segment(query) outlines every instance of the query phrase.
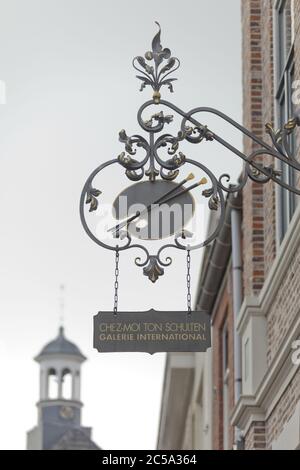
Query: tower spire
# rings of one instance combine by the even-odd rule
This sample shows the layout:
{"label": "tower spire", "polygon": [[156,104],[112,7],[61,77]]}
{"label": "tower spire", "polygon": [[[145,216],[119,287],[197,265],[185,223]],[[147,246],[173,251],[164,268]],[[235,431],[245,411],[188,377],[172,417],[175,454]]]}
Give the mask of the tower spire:
{"label": "tower spire", "polygon": [[59,331],[62,332],[63,332],[64,328],[65,314],[65,285],[63,284],[61,284],[59,288]]}

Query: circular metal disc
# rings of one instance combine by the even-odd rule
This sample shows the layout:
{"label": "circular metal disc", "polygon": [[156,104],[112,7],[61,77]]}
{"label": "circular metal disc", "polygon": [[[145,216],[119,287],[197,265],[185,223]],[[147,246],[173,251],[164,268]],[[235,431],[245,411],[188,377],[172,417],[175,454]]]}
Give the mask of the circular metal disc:
{"label": "circular metal disc", "polygon": [[[134,237],[144,240],[157,240],[165,238],[181,231],[194,214],[194,198],[188,192],[180,196],[180,192],[184,190],[184,187],[180,187],[177,192],[172,193],[166,198],[175,197],[168,202],[159,206],[152,204],[177,186],[177,183],[161,180],[153,182],[147,181],[137,183],[127,188],[119,194],[113,204],[114,217],[118,220],[124,220],[139,212],[142,214],[133,222],[128,225],[128,231]],[[153,208],[149,211],[145,210],[151,203]]]}

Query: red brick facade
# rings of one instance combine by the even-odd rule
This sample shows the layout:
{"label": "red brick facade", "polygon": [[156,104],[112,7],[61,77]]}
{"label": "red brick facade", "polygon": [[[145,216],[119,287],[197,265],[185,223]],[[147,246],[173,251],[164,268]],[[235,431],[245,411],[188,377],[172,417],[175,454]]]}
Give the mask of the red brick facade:
{"label": "red brick facade", "polygon": [[[243,108],[243,124],[257,136],[271,144],[264,125],[270,122],[275,128],[274,65],[274,30],[273,19],[275,0],[241,0],[242,22]],[[243,278],[244,300],[248,297],[258,298],[266,284],[272,285],[271,271],[276,259],[278,243],[276,225],[276,193],[275,184],[271,182],[263,185],[249,181],[243,191],[242,231],[243,243]],[[272,368],[280,353],[286,348],[291,348],[286,342],[288,335],[300,314],[299,286],[300,282],[300,246],[293,254],[289,265],[278,288],[274,293],[268,309],[264,314],[266,319],[266,363],[268,368]],[[229,266],[223,281],[223,286],[214,306],[213,323],[213,382],[214,388],[213,411],[213,449],[222,449],[224,428],[222,388],[223,384],[222,365],[222,348],[221,331],[225,321],[233,327],[229,337],[230,356],[229,367],[230,404],[234,410],[233,315],[232,308],[231,283],[230,267]],[[300,399],[300,372],[282,389],[282,393],[272,404],[266,403],[265,420],[253,418],[245,432],[241,429],[244,436],[244,445],[246,450],[256,450],[270,449],[293,414]],[[294,0],[295,78],[300,80],[300,0]],[[244,151],[248,156],[259,147],[245,136],[244,143]],[[233,426],[229,431],[231,443],[234,443]],[[268,164],[273,163],[269,156],[264,156],[264,162]],[[299,149],[300,138],[298,130],[297,137],[297,149]]]}
{"label": "red brick facade", "polygon": [[[244,125],[259,137],[263,137],[262,124],[262,55],[261,46],[262,40],[260,24],[261,24],[261,0],[241,1],[242,9],[242,18],[243,40],[242,54],[243,60],[243,107]],[[243,251],[244,267],[244,285],[245,295],[250,295],[259,292],[263,285],[265,272],[264,263],[264,228],[265,226],[263,200],[264,188],[258,184],[250,181],[244,189],[243,198],[243,213],[244,253]],[[246,154],[250,155],[258,146],[251,140],[245,137],[244,142],[244,149]]]}
{"label": "red brick facade", "polygon": [[[243,68],[244,125],[257,135],[267,141],[264,126],[268,121],[274,125],[274,53],[273,48],[274,40],[273,9],[275,5],[275,0],[242,0]],[[245,240],[244,249],[244,286],[246,295],[259,295],[270,272],[276,256],[276,218],[275,185],[271,183],[260,187],[250,182],[244,190],[243,232]],[[293,256],[293,260],[289,267],[269,309],[266,313],[267,327],[267,363],[270,368],[281,350],[286,347],[285,338],[299,315],[300,250],[298,249]],[[300,388],[299,375],[296,374],[266,417],[266,421],[252,423],[245,437],[245,449],[260,449],[271,448],[272,443],[280,434],[293,413],[300,398]],[[294,0],[294,44],[295,80],[300,79],[300,0]],[[253,145],[245,139],[244,148],[248,155],[253,149]],[[299,131],[296,148],[299,149]]]}
{"label": "red brick facade", "polygon": [[[212,320],[213,334],[212,342],[215,346],[213,349],[213,419],[212,427],[213,431],[213,450],[223,449],[224,435],[223,406],[224,406],[223,397],[223,384],[224,380],[223,363],[224,360],[222,335],[225,324],[228,330],[228,365],[229,373],[228,377],[229,399],[229,415],[232,411],[234,406],[234,374],[233,376],[234,364],[233,337],[233,314],[231,288],[231,277],[227,276],[225,281],[217,308]],[[229,439],[228,440],[229,448],[232,448],[234,441],[234,434],[233,427],[229,424],[227,431]]]}

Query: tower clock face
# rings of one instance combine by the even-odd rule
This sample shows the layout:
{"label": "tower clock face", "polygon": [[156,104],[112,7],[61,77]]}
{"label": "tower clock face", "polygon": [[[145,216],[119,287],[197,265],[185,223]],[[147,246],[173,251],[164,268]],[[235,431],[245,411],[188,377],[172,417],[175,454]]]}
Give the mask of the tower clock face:
{"label": "tower clock face", "polygon": [[70,420],[73,419],[74,415],[74,413],[73,409],[69,406],[62,406],[59,411],[60,416],[64,419],[66,420]]}

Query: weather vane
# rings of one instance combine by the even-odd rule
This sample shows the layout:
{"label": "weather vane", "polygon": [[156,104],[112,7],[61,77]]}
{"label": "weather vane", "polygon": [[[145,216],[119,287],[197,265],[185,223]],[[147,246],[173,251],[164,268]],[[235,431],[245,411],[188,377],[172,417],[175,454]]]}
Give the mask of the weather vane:
{"label": "weather vane", "polygon": [[[119,131],[119,140],[125,149],[115,158],[102,164],[92,172],[85,184],[80,199],[80,215],[83,227],[90,238],[101,247],[115,252],[116,257],[114,310],[116,314],[118,306],[118,291],[119,259],[120,253],[126,250],[139,250],[142,255],[135,257],[135,263],[154,284],[172,263],[171,257],[165,254],[167,250],[178,250],[185,251],[187,256],[187,308],[191,312],[190,277],[190,266],[191,252],[202,248],[215,240],[224,224],[225,210],[225,193],[238,193],[245,185],[249,179],[262,184],[271,181],[300,196],[300,190],[286,183],[281,172],[276,169],[275,162],[281,162],[296,172],[300,171],[300,165],[292,152],[291,135],[300,122],[299,116],[291,118],[283,128],[275,131],[270,124],[266,124],[266,132],[270,136],[273,146],[267,143],[223,113],[213,108],[197,107],[187,112],[180,109],[172,103],[161,98],[164,91],[172,92],[175,80],[174,74],[180,66],[180,60],[172,56],[171,50],[161,45],[161,28],[157,22],[159,28],[152,42],[152,48],[142,56],[134,57],[133,66],[138,73],[137,77],[141,82],[141,91],[152,87],[152,99],[144,103],[138,111],[137,121],[145,136],[138,134],[129,136],[125,130]],[[217,178],[211,170],[199,159],[191,159],[183,153],[181,147],[186,143],[205,146],[206,141],[209,145],[218,144],[226,148],[244,161],[243,173],[238,184],[231,184],[230,174],[223,174]],[[101,202],[104,195],[95,181],[99,176],[105,177],[105,171],[112,166],[124,169],[125,179],[132,181],[132,185],[121,190],[112,203],[112,209],[116,223],[101,231],[91,220],[96,213],[102,221]],[[204,112],[215,115],[230,124],[244,135],[256,143],[256,150],[249,155],[236,148],[199,120],[199,115]],[[194,193],[198,199],[206,200],[211,211],[218,211],[217,223],[205,240],[197,239],[200,234],[192,232],[186,228],[197,215]],[[175,136],[165,130],[174,123],[174,115],[179,116],[182,121]],[[156,252],[151,252],[147,243],[155,241],[161,242]],[[191,171],[199,173],[195,184],[188,183],[196,177]],[[263,156],[271,157],[271,163],[265,163]]]}

